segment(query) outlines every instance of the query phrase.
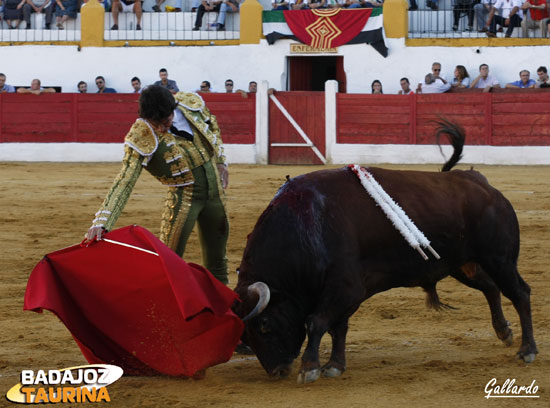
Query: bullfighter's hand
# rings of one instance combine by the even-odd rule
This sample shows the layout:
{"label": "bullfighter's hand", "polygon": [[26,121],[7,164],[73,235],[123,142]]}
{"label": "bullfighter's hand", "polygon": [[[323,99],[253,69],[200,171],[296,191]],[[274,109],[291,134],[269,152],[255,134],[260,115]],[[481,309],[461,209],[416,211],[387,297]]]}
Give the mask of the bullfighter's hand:
{"label": "bullfighter's hand", "polygon": [[102,239],[103,234],[107,232],[106,231],[103,227],[99,226],[92,226],[87,232],[85,236],[85,243],[89,243],[93,241],[94,239],[98,241]]}
{"label": "bullfighter's hand", "polygon": [[222,187],[224,190],[227,189],[228,185],[229,177],[227,166],[226,164],[217,164],[218,171],[220,176]]}

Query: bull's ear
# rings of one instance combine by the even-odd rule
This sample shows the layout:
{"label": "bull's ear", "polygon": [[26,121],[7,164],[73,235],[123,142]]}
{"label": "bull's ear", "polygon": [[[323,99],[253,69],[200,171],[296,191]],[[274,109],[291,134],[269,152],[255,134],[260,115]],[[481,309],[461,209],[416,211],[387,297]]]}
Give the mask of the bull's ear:
{"label": "bull's ear", "polygon": [[260,327],[260,332],[263,334],[267,334],[271,332],[271,325],[268,318],[267,317],[263,317],[261,318]]}

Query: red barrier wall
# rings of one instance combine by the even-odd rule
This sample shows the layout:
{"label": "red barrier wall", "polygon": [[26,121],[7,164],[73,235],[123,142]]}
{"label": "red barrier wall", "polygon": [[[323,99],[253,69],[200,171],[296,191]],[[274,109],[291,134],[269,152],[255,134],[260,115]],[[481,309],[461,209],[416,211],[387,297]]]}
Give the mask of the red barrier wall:
{"label": "red barrier wall", "polygon": [[[46,94],[40,95],[0,94],[0,142],[70,142],[93,143],[121,143],[129,128],[138,116],[137,94]],[[222,130],[222,136],[225,143],[255,143],[255,94],[245,98],[240,94],[202,94],[211,112],[215,114]]]}
{"label": "red barrier wall", "polygon": [[439,116],[456,121],[466,129],[468,145],[516,146],[521,145],[550,145],[550,91],[546,89],[532,90],[502,90],[492,93],[466,92],[432,95],[367,95],[337,94],[337,143],[408,144],[434,144],[434,130],[437,126],[434,122]]}

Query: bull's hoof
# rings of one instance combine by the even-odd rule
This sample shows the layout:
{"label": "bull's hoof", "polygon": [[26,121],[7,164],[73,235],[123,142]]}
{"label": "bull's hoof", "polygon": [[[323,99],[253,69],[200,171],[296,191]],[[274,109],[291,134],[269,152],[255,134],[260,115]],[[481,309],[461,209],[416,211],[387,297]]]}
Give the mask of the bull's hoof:
{"label": "bull's hoof", "polygon": [[513,334],[512,330],[510,330],[508,335],[503,339],[501,339],[505,346],[509,347],[513,345]]}
{"label": "bull's hoof", "polygon": [[520,358],[522,358],[525,363],[532,363],[535,359],[535,353],[529,353],[531,354],[521,355]]}
{"label": "bull's hoof", "polygon": [[323,377],[332,378],[340,376],[343,374],[343,371],[333,366],[326,366],[322,368],[322,373]]}
{"label": "bull's hoof", "polygon": [[319,378],[321,374],[321,370],[317,368],[309,371],[300,371],[300,372],[297,379],[297,383],[299,384],[303,384],[310,383],[315,381]]}

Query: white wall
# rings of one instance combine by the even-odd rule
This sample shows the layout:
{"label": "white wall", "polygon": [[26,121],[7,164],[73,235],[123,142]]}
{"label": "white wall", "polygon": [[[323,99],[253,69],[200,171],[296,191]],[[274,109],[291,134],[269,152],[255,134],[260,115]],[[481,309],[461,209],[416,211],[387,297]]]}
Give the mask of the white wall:
{"label": "white wall", "polygon": [[[79,52],[77,46],[6,46],[1,49],[0,72],[7,74],[7,84],[29,86],[32,79],[38,77],[45,86],[62,86],[64,92],[75,92],[77,83],[81,80],[87,81],[90,92],[96,92],[94,78],[103,74],[109,87],[113,87],[120,92],[131,92],[130,79],[134,76],[140,77],[144,85],[158,80],[158,69],[167,67],[170,79],[175,79],[182,90],[196,90],[202,80],[210,80],[215,91],[223,91],[225,79],[232,78],[235,83],[235,89],[246,89],[250,80],[267,80],[272,88],[286,91],[286,57],[290,55],[289,48],[291,41],[283,40],[270,47],[264,40],[261,45],[170,47],[127,47],[83,48]],[[432,61],[442,62],[443,75],[451,80],[456,64],[465,65],[472,77],[476,76],[480,63],[489,63],[491,73],[503,83],[519,80],[519,70],[530,69],[532,78],[536,78],[536,69],[542,64],[550,68],[550,46],[524,47],[405,47],[404,39],[388,40],[389,56],[385,59],[370,46],[362,44],[339,47],[338,55],[344,56],[344,64],[347,76],[348,93],[370,93],[371,82],[375,79],[381,80],[385,93],[396,93],[399,88],[399,79],[405,75],[414,85],[431,70]]]}

